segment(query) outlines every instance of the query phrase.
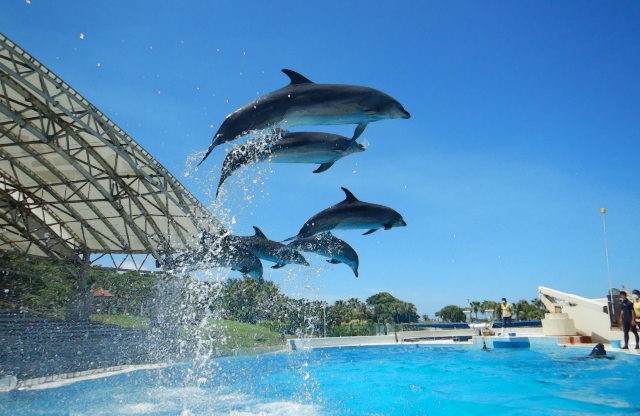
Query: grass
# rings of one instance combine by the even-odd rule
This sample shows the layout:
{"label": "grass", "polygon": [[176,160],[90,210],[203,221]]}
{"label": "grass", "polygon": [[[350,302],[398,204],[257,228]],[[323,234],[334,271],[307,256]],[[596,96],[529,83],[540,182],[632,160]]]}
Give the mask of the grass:
{"label": "grass", "polygon": [[126,315],[95,314],[90,317],[91,322],[112,325],[116,325],[125,328],[144,329],[148,329],[149,325],[149,318],[140,316]]}
{"label": "grass", "polygon": [[269,349],[273,347],[284,345],[284,341],[280,334],[264,327],[257,325],[226,320],[218,320],[210,319],[204,328],[183,328],[184,333],[192,336],[200,340],[208,340],[209,347],[224,355],[244,350],[248,351],[253,350]]}
{"label": "grass", "polygon": [[264,346],[269,346],[280,345],[284,343],[280,334],[259,325],[255,325],[251,324],[225,320],[211,320],[209,324],[224,328],[224,331],[227,338],[227,343],[234,348],[252,348]]}
{"label": "grass", "polygon": [[[248,351],[266,349],[284,345],[284,341],[280,334],[262,326],[227,320],[218,320],[210,319],[204,328],[197,326],[189,328],[183,327],[181,332],[183,336],[201,340],[208,340],[209,347],[224,355],[244,350]],[[95,314],[90,316],[92,322],[119,326],[125,328],[149,329],[149,318],[140,316]]]}

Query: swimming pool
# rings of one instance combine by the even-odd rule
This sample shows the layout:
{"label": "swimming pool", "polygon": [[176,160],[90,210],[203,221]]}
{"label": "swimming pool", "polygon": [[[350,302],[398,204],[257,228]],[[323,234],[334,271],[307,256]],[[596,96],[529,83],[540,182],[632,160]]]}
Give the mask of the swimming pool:
{"label": "swimming pool", "polygon": [[533,349],[498,349],[484,352],[476,345],[403,345],[399,346],[347,347],[218,359],[199,364],[180,365],[158,370],[137,371],[96,380],[84,381],[53,389],[34,391],[15,391],[0,397],[0,413],[4,415],[296,415],[619,415],[640,414],[638,391],[640,383],[632,372],[640,363],[640,357],[614,353],[615,360],[584,359],[591,349],[581,348],[537,347]]}

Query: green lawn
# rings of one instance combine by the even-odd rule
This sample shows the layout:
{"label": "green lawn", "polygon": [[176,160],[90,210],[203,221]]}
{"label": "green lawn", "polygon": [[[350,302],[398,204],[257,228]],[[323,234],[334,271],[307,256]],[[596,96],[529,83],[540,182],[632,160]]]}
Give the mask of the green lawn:
{"label": "green lawn", "polygon": [[284,345],[281,335],[262,326],[226,320],[216,320],[210,319],[206,327],[190,328],[192,329],[183,328],[183,333],[188,334],[209,345],[209,347],[216,350],[223,355],[245,351],[255,351],[266,350]]}
{"label": "green lawn", "polygon": [[284,342],[279,334],[259,325],[255,325],[251,324],[225,320],[211,320],[210,325],[223,328],[227,339],[226,343],[233,348],[251,348],[265,346],[282,345]]}
{"label": "green lawn", "polygon": [[[280,334],[264,327],[257,325],[227,320],[215,320],[211,319],[204,328],[200,327],[183,328],[182,332],[184,336],[208,340],[211,347],[224,354],[234,351],[243,350],[263,349],[276,346],[283,346],[284,342]],[[95,314],[90,316],[92,322],[119,326],[125,328],[149,329],[149,318],[140,316]]]}
{"label": "green lawn", "polygon": [[92,322],[104,324],[115,325],[125,328],[148,329],[149,323],[149,318],[140,316],[124,315],[95,314],[94,314],[90,318]]}

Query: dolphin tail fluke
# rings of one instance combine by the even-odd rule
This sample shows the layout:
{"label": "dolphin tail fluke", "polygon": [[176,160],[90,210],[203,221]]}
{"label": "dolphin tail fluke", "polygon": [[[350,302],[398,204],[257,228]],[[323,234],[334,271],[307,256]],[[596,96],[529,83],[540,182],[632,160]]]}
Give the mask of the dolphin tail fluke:
{"label": "dolphin tail fluke", "polygon": [[231,174],[234,171],[230,169],[225,169],[224,162],[221,175],[216,192],[216,199],[220,191],[220,189],[222,185]]}
{"label": "dolphin tail fluke", "polygon": [[354,134],[352,138],[351,137],[351,141],[355,141],[364,131],[366,128],[368,123],[360,123],[362,124],[358,124],[354,132]]}
{"label": "dolphin tail fluke", "polygon": [[222,176],[217,187],[215,197],[217,198],[219,194],[220,190],[221,187],[224,181],[224,179]]}
{"label": "dolphin tail fluke", "polygon": [[329,169],[335,162],[329,162],[327,163],[322,163],[317,169],[312,172],[314,173],[320,173],[325,171]]}
{"label": "dolphin tail fluke", "polygon": [[371,229],[362,234],[365,235],[371,234],[377,231],[379,229]]}

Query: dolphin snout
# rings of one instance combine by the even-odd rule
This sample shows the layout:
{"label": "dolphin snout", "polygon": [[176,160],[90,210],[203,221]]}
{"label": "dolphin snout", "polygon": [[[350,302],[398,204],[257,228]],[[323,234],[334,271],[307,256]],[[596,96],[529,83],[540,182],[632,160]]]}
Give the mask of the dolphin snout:
{"label": "dolphin snout", "polygon": [[403,108],[401,108],[401,118],[405,119],[409,119],[411,117],[410,113]]}
{"label": "dolphin snout", "polygon": [[401,219],[399,223],[399,226],[407,226],[407,223],[403,220],[405,219]]}

